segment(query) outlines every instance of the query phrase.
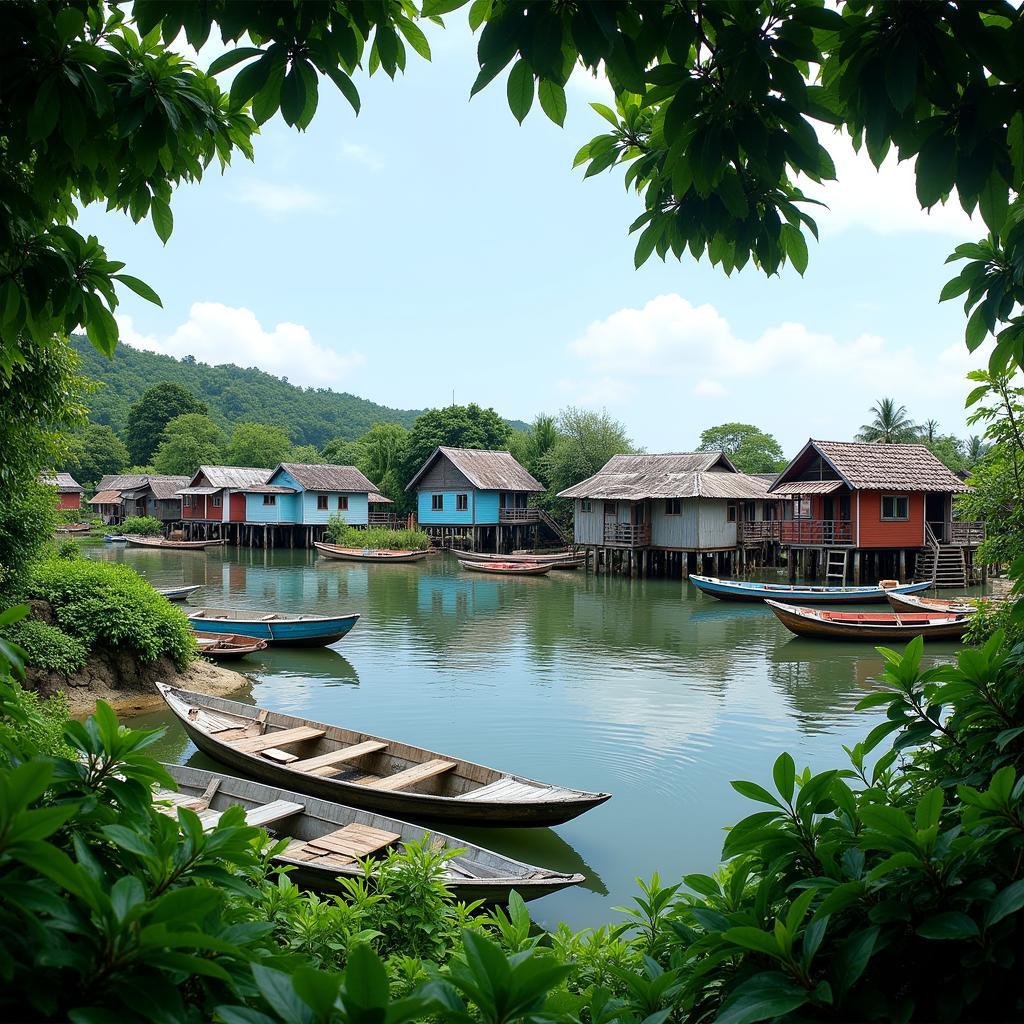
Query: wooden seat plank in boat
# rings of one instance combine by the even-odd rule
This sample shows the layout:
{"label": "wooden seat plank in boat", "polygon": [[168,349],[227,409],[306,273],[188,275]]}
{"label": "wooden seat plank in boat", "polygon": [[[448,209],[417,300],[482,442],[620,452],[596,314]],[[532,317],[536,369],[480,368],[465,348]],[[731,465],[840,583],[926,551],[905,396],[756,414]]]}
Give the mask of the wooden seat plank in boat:
{"label": "wooden seat plank in boat", "polygon": [[356,858],[364,858],[393,844],[401,838],[400,834],[357,823],[352,823],[328,834],[309,841],[306,845],[326,852],[344,855]]}
{"label": "wooden seat plank in boat", "polygon": [[506,801],[510,802],[531,801],[545,799],[551,799],[553,792],[557,794],[557,790],[553,790],[536,786],[531,786],[509,777],[505,777],[487,785],[460,795],[457,799],[466,800]]}
{"label": "wooden seat plank in boat", "polygon": [[323,775],[340,773],[343,769],[335,766],[347,761],[372,753],[386,749],[389,744],[379,741],[371,740],[340,748],[334,751],[290,763],[293,770],[312,772]]}
{"label": "wooden seat plank in boat", "polygon": [[[278,821],[304,811],[304,805],[293,801],[278,799],[269,803],[246,809],[245,814],[246,824],[255,827],[264,827]],[[210,810],[200,811],[199,817],[204,830],[209,830],[216,826],[225,811]]]}
{"label": "wooden seat plank in boat", "polygon": [[318,738],[325,736],[325,730],[306,726],[300,726],[228,742],[236,751],[247,753],[258,753],[267,749]]}
{"label": "wooden seat plank in boat", "polygon": [[456,762],[437,759],[433,759],[420,764],[416,765],[395,774],[381,778],[372,776],[364,780],[355,780],[369,788],[378,790],[391,791],[404,789],[416,784],[453,769],[458,766]]}

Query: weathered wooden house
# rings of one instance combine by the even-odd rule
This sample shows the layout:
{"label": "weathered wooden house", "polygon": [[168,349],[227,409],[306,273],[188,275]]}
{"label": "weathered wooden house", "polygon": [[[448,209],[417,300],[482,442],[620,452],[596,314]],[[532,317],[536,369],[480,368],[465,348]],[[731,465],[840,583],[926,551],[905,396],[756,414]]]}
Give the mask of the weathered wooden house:
{"label": "weathered wooden house", "polygon": [[181,517],[186,536],[190,538],[223,537],[234,541],[238,526],[246,521],[247,502],[246,488],[266,483],[271,473],[270,469],[261,468],[203,465],[197,471],[187,485],[178,491],[182,501]]}
{"label": "weathered wooden house", "polygon": [[54,488],[57,493],[57,505],[60,510],[77,510],[82,508],[82,495],[85,489],[75,480],[71,474],[64,472],[57,473],[41,474],[39,479],[42,484]]}
{"label": "weathered wooden house", "polygon": [[103,476],[95,494],[88,503],[99,513],[106,524],[116,524],[131,516],[148,516],[158,519],[167,524],[180,521],[182,511],[181,498],[177,491],[189,483],[188,476],[149,474],[119,474]]}
{"label": "weathered wooden house", "polygon": [[769,497],[767,481],[740,473],[723,452],[616,455],[595,475],[558,494],[574,501],[574,542],[593,553],[595,568],[617,566],[633,574],[683,574],[708,568],[711,561],[720,573],[735,570],[742,552],[738,534],[739,524],[746,521],[758,523],[775,516],[778,503]]}
{"label": "weathered wooden house", "polygon": [[469,449],[440,446],[429,457],[407,485],[406,490],[417,493],[417,520],[419,527],[444,546],[465,546],[472,550],[507,552],[516,548],[534,546],[542,526],[563,541],[562,531],[543,510],[529,506],[529,496],[546,490],[509,452]]}
{"label": "weathered wooden house", "polygon": [[810,440],[768,489],[772,495],[787,501],[787,517],[777,522],[742,528],[745,543],[774,542],[789,552],[790,574],[824,575],[834,581],[850,578],[856,583],[881,577],[935,579],[942,585],[963,586],[972,576],[973,552],[984,537],[984,524],[958,520],[954,515],[953,496],[970,488],[924,445],[841,442]]}

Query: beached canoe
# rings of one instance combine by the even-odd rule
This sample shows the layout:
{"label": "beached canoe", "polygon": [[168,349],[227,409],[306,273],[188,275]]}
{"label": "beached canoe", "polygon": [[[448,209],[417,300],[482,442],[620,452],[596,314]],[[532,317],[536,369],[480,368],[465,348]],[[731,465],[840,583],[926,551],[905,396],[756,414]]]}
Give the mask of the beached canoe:
{"label": "beached canoe", "polygon": [[792,632],[800,636],[831,639],[883,641],[909,639],[919,636],[929,639],[960,639],[971,621],[969,615],[938,611],[926,612],[857,612],[804,608],[770,600],[766,602],[781,622]]}
{"label": "beached canoe", "polygon": [[55,532],[59,534],[80,534],[89,532],[92,528],[92,524],[88,523],[76,523],[72,524],[64,524],[56,527]]}
{"label": "beached canoe", "polygon": [[323,557],[336,560],[365,563],[400,564],[417,562],[425,558],[429,553],[427,549],[413,550],[380,549],[368,548],[347,548],[320,542],[314,542],[314,546]]}
{"label": "beached canoe", "polygon": [[701,591],[722,600],[743,601],[758,601],[774,599],[803,604],[828,604],[885,602],[887,593],[907,594],[920,593],[932,587],[932,581],[902,584],[896,584],[892,587],[872,586],[813,586],[797,584],[778,584],[732,580],[690,574],[689,580]]}
{"label": "beached canoe", "polygon": [[325,616],[305,614],[265,613],[257,610],[200,608],[186,611],[194,628],[210,632],[237,634],[266,641],[275,645],[306,646],[321,646],[331,644],[341,639],[353,628],[360,617],[358,613],[335,616]]}
{"label": "beached canoe", "polygon": [[549,564],[541,564],[525,562],[508,562],[500,560],[483,561],[479,562],[466,561],[459,559],[459,566],[468,571],[516,576],[537,576],[546,574],[556,567]]}
{"label": "beached canoe", "polygon": [[517,563],[547,564],[557,568],[575,568],[585,562],[585,556],[571,551],[552,553],[535,554],[525,553],[504,554],[500,555],[491,553],[465,551],[452,548],[451,552],[459,561],[480,562],[497,561]]}
{"label": "beached canoe", "polygon": [[192,633],[196,638],[200,653],[206,657],[218,660],[236,659],[267,648],[268,644],[266,640],[259,640],[238,634],[217,633],[196,630]]}
{"label": "beached canoe", "polygon": [[161,595],[171,601],[184,601],[192,594],[198,590],[202,589],[202,585],[184,585],[184,586],[165,588],[156,588]]}
{"label": "beached canoe", "polygon": [[104,541],[110,543],[126,543],[128,538],[124,535],[120,535],[104,534]]}
{"label": "beached canoe", "polygon": [[268,710],[217,697],[203,695],[157,683],[157,688],[198,749],[244,775],[356,807],[418,821],[441,821],[490,826],[548,826],[563,823],[609,799],[609,794],[588,792],[546,784],[397,741]]}
{"label": "beached canoe", "polygon": [[213,540],[183,541],[137,535],[127,535],[126,540],[129,546],[166,549],[173,550],[191,550],[195,551],[202,550],[207,547],[225,545],[225,539]]}
{"label": "beached canoe", "polygon": [[974,614],[978,609],[979,603],[977,599],[964,597],[948,599],[944,598],[927,598],[914,595],[906,595],[888,594],[889,605],[897,612],[920,612],[943,611],[961,614]]}
{"label": "beached canoe", "polygon": [[165,764],[165,768],[179,786],[177,792],[157,789],[156,798],[169,804],[168,812],[181,805],[196,811],[206,828],[212,828],[229,806],[240,805],[246,810],[247,822],[273,828],[275,834],[292,840],[274,861],[293,868],[288,877],[301,887],[320,892],[342,892],[339,878],[363,877],[363,869],[358,860],[383,858],[391,849],[401,850],[407,843],[428,838],[433,847],[462,851],[447,862],[442,880],[456,898],[467,902],[481,899],[488,903],[506,903],[513,889],[528,901],[577,884],[585,880],[582,874],[557,872],[517,861],[465,841],[400,820],[279,788],[186,766]]}

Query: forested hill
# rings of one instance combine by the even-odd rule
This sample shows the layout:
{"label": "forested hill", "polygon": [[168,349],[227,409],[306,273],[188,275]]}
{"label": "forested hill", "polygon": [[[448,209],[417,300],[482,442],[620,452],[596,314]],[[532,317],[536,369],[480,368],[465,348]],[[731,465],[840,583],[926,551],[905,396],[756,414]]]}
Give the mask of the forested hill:
{"label": "forested hill", "polygon": [[391,409],[347,393],[298,386],[255,368],[243,368],[230,364],[212,366],[188,357],[181,359],[119,345],[112,360],[100,355],[82,335],[71,340],[82,361],[82,373],[102,385],[87,399],[91,421],[107,424],[123,436],[129,408],[152,385],[163,382],[179,383],[208,405],[210,416],[226,429],[245,421],[272,423],[288,428],[293,444],[322,445],[335,437],[358,438],[376,422],[391,421],[410,427],[420,411]]}

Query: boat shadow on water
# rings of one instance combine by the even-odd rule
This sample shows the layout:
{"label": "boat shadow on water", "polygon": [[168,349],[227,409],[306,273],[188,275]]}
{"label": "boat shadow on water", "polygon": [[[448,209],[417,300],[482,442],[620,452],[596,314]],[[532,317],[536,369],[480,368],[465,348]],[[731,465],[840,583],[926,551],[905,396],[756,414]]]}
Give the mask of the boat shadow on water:
{"label": "boat shadow on water", "polygon": [[297,678],[320,682],[325,686],[360,686],[360,680],[358,672],[354,665],[338,651],[330,647],[277,649],[269,647],[264,650],[249,656],[238,666],[240,671],[277,680]]}

